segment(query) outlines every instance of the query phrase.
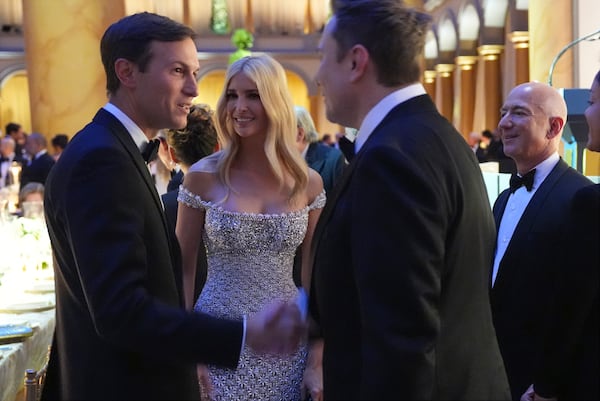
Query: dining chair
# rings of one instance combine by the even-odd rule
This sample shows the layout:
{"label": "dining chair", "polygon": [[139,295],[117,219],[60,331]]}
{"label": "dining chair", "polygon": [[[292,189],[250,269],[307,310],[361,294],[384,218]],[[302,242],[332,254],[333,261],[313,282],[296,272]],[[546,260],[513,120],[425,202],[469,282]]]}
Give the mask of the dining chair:
{"label": "dining chair", "polygon": [[31,369],[26,369],[25,373],[24,386],[24,401],[40,401],[41,397],[42,390],[47,371],[50,351],[50,345],[48,348],[48,353],[44,364],[39,370]]}

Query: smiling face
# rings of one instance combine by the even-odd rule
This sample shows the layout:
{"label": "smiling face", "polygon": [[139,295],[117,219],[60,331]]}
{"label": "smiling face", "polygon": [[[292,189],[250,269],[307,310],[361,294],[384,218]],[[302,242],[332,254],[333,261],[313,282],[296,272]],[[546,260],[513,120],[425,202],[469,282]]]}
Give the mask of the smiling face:
{"label": "smiling face", "polygon": [[166,42],[152,42],[151,47],[152,57],[144,72],[136,68],[135,75],[134,110],[135,116],[134,120],[144,131],[168,128],[178,129],[185,127],[192,100],[198,95],[196,77],[199,67],[195,43],[190,37],[180,41]]}
{"label": "smiling face", "polygon": [[566,112],[564,101],[558,92],[544,84],[535,83],[521,84],[510,92],[501,110],[501,118],[498,127],[504,148],[504,153],[516,162],[518,170],[525,173],[558,150],[558,144],[560,140],[560,135],[565,118]]}
{"label": "smiling face", "polygon": [[589,106],[586,108],[585,113],[586,120],[589,128],[587,145],[586,146],[590,151],[600,152],[600,79],[600,71],[593,82],[590,93],[589,102]]}
{"label": "smiling face", "polygon": [[246,74],[240,72],[233,76],[228,85],[226,92],[226,105],[228,118],[232,121],[233,127],[236,133],[243,138],[258,135],[266,136],[269,121],[258,90],[256,83],[249,78]]}

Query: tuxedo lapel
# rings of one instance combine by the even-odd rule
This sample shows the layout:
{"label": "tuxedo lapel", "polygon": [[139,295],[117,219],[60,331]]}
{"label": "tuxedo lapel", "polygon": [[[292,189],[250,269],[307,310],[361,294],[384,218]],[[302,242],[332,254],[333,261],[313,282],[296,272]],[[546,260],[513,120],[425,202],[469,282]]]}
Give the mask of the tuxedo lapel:
{"label": "tuxedo lapel", "polygon": [[333,189],[331,195],[327,197],[327,202],[318,220],[313,237],[311,255],[312,265],[314,265],[314,259],[317,245],[318,245],[324,229],[330,218],[339,197],[349,183],[353,171],[356,165],[356,160],[353,160],[349,165],[345,167],[344,171],[338,182]]}
{"label": "tuxedo lapel", "polygon": [[496,202],[493,212],[494,217],[496,225],[496,231],[498,231],[500,225],[501,219],[504,213],[506,206],[510,193],[508,190],[504,190],[499,196]]}
{"label": "tuxedo lapel", "polygon": [[380,133],[385,131],[385,125],[393,118],[395,119],[404,115],[409,115],[417,113],[436,111],[436,107],[431,100],[428,95],[420,95],[404,102],[393,108],[383,119],[373,131],[358,153],[354,155],[348,166],[346,166],[342,175],[334,188],[331,195],[328,194],[326,205],[323,210],[315,228],[312,244],[311,259],[314,264],[316,250],[323,232],[325,226],[328,222],[334,209],[339,197],[348,185],[354,169],[359,162],[361,154],[365,154],[362,150],[367,148],[373,143],[373,139]]}
{"label": "tuxedo lapel", "polygon": [[[561,159],[542,183],[536,191],[534,195],[525,209],[515,229],[505,253],[499,266],[498,275],[494,287],[501,287],[503,282],[510,282],[510,276],[512,275],[511,266],[513,269],[519,264],[510,262],[511,258],[518,257],[516,253],[519,245],[527,240],[540,213],[544,211],[544,205],[561,176],[568,170],[568,165]],[[497,221],[498,228],[507,202],[509,191],[505,191],[505,196],[499,217]],[[505,260],[509,262],[504,264]]]}
{"label": "tuxedo lapel", "polygon": [[106,127],[118,140],[123,146],[131,158],[137,170],[143,178],[147,188],[151,194],[155,205],[160,211],[165,232],[168,236],[168,227],[164,212],[163,206],[147,166],[143,158],[139,149],[128,132],[118,119],[104,109],[100,109],[94,118],[93,121]]}

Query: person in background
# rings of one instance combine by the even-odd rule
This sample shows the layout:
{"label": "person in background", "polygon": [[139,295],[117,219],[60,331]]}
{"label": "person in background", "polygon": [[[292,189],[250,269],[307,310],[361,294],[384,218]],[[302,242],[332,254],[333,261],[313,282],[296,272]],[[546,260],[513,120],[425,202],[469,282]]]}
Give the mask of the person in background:
{"label": "person in background", "polygon": [[481,135],[476,147],[475,154],[477,158],[480,163],[491,161],[498,161],[498,156],[496,152],[498,151],[498,147],[492,146],[492,154],[489,153],[490,149],[490,145],[494,136],[490,130],[484,130]]}
{"label": "person in background", "polygon": [[295,106],[295,112],[297,123],[297,127],[296,146],[309,166],[320,174],[326,193],[330,193],[335,183],[342,173],[345,165],[345,160],[343,154],[337,149],[318,142],[318,135],[314,123],[310,114],[304,107],[299,106]]}
{"label": "person in background", "polygon": [[198,95],[196,79],[199,67],[194,30],[161,15],[145,12],[127,16],[110,25],[101,38],[100,51],[107,81],[108,101],[87,125],[73,137],[48,177],[44,202],[47,227],[55,257],[56,305],[56,325],[42,399],[100,400],[183,400],[200,398],[195,364],[204,362],[235,370],[241,353],[250,349],[258,354],[295,352],[305,329],[298,305],[277,300],[265,308],[232,319],[185,311],[176,285],[173,266],[176,250],[172,247],[162,205],[142,153],[161,128],[184,128],[193,99]]}
{"label": "person in background", "polygon": [[[187,126],[182,129],[170,129],[165,131],[168,157],[167,162],[177,163],[181,171],[184,175],[195,162],[213,153],[217,147],[217,134],[214,122],[213,112],[208,105],[200,104],[193,104],[187,118]],[[183,179],[176,188],[162,195],[162,199],[168,224],[171,232],[176,242],[175,233],[177,218],[178,203],[177,199],[179,188]],[[207,266],[205,245],[202,238],[200,238],[199,250],[197,260],[194,294],[194,300],[198,297],[206,279]],[[183,299],[182,274],[180,264],[175,265],[177,283]],[[179,249],[179,243],[175,244]]]}
{"label": "person in background", "polygon": [[[19,201],[16,215],[20,217],[42,217],[43,214],[41,209],[38,209],[40,204],[43,203],[44,195],[44,185],[38,182],[30,182],[21,188],[18,197]],[[29,203],[33,205],[30,206],[26,205]],[[27,210],[29,206],[29,210]]]}
{"label": "person in background", "polygon": [[[294,107],[297,124],[296,146],[309,166],[319,173],[323,181],[324,188],[327,194],[330,194],[335,182],[340,178],[346,163],[344,156],[339,149],[324,144],[318,140],[318,135],[311,116],[309,112],[304,107],[298,106]],[[294,261],[294,269],[293,276],[297,285],[301,287],[301,277],[302,253],[300,249],[296,254]]]}
{"label": "person in background", "polygon": [[51,144],[53,151],[52,157],[53,157],[56,162],[68,144],[69,138],[66,134],[56,134],[51,140]]}
{"label": "person in background", "polygon": [[[323,338],[323,382],[325,399],[422,399],[487,400],[508,398],[508,387],[491,317],[488,283],[495,238],[494,223],[483,178],[475,156],[461,135],[440,113],[420,82],[422,52],[431,17],[408,7],[398,0],[341,0],[332,2],[333,16],[326,25],[319,46],[321,61],[316,78],[323,91],[328,120],[346,127],[359,128],[354,142],[355,154],[322,213],[314,234],[314,264],[311,300],[311,313],[317,324],[313,335]],[[388,41],[383,37],[394,37],[398,40]]]}
{"label": "person in background", "polygon": [[[295,146],[296,120],[283,66],[268,55],[242,57],[228,68],[222,93],[217,103],[216,120],[221,150],[196,162],[184,176],[184,182],[180,190],[176,232],[181,247],[183,263],[183,279],[186,307],[217,316],[233,318],[258,310],[273,299],[288,299],[299,293],[292,276],[294,254],[298,246],[302,246],[303,260],[308,262],[312,233],[325,199],[322,180],[318,173],[308,167]],[[204,391],[216,399],[246,400],[255,399],[300,400],[307,349],[303,347],[291,356],[261,356],[243,350],[237,371],[225,370],[213,365],[199,369]],[[207,280],[198,299],[193,299],[196,263],[202,236],[206,247],[208,266]],[[310,265],[304,263],[302,273],[302,283],[305,287],[310,279]]]}
{"label": "person in background", "polygon": [[11,137],[15,142],[15,146],[16,160],[18,161],[23,160],[25,165],[29,158],[25,149],[25,145],[27,137],[27,135],[24,131],[21,125],[13,122],[9,122],[5,127],[5,133],[6,137]]}
{"label": "person in background", "polygon": [[529,82],[517,86],[510,91],[502,107],[498,131],[502,139],[505,154],[514,160],[518,172],[510,179],[510,188],[502,192],[495,201],[493,208],[497,229],[497,239],[491,283],[492,287],[490,296],[494,322],[500,348],[505,364],[513,400],[518,400],[533,381],[534,373],[543,349],[544,338],[549,334],[546,329],[546,320],[557,312],[555,302],[560,301],[555,292],[554,277],[567,267],[564,263],[566,254],[569,250],[561,240],[569,221],[569,207],[576,192],[583,187],[590,185],[591,181],[565,163],[559,156],[558,151],[564,126],[567,118],[567,108],[562,95],[555,89],[543,83]]}
{"label": "person in background", "polygon": [[331,147],[335,146],[335,138],[330,134],[327,133],[323,135],[320,141],[322,143],[326,145]]}
{"label": "person in background", "polygon": [[474,152],[476,152],[479,146],[482,136],[479,132],[474,131],[469,134],[467,141],[468,144]]}
{"label": "person in background", "polygon": [[15,184],[19,177],[14,177],[11,168],[14,161],[22,168],[26,160],[21,157],[15,152],[16,144],[13,138],[9,136],[7,136],[0,139],[0,188],[10,187],[8,186]]}
{"label": "person in background", "polygon": [[158,154],[164,165],[168,167],[170,171],[170,178],[167,184],[167,192],[171,192],[179,189],[179,187],[183,182],[184,173],[181,168],[179,163],[176,162],[172,157],[171,152],[169,149],[169,145],[165,137],[163,141],[161,138],[161,145]]}
{"label": "person in background", "polygon": [[[599,311],[600,227],[600,184],[584,187],[576,192],[571,203],[567,225],[562,236],[564,241],[560,246],[567,250],[559,272],[554,279],[554,291],[557,302],[550,315],[543,336],[543,347],[533,375],[533,383],[521,397],[522,401],[569,400],[600,400],[600,392]],[[585,111],[585,115],[589,129],[587,145],[588,150],[600,153],[600,71],[597,72],[591,87],[589,105]]]}
{"label": "person in background", "polygon": [[40,183],[36,182],[32,182],[25,185],[19,192],[19,205],[22,205],[23,202],[32,202],[37,201],[42,202],[44,197],[44,185]]}
{"label": "person in background", "polygon": [[55,163],[54,158],[47,153],[47,140],[41,133],[33,133],[28,136],[25,144],[25,148],[29,157],[29,163],[22,169],[20,181],[21,188],[30,182],[38,182],[44,184],[49,174]]}

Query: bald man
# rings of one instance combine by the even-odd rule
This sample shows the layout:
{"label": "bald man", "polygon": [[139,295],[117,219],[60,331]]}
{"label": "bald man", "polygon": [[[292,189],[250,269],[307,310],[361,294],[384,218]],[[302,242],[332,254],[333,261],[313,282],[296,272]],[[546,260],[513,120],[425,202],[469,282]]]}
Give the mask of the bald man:
{"label": "bald man", "polygon": [[565,163],[557,153],[567,115],[566,103],[560,93],[546,84],[532,82],[517,86],[509,94],[501,110],[502,115],[498,127],[506,155],[515,161],[518,174],[511,176],[511,187],[500,194],[493,207],[498,234],[491,283],[491,297],[493,317],[500,348],[508,375],[512,398],[518,400],[532,382],[544,338],[546,322],[554,313],[553,305],[556,301],[556,276],[561,269],[568,268],[568,252],[561,236],[567,226],[569,205],[578,189],[591,184],[591,181]]}

